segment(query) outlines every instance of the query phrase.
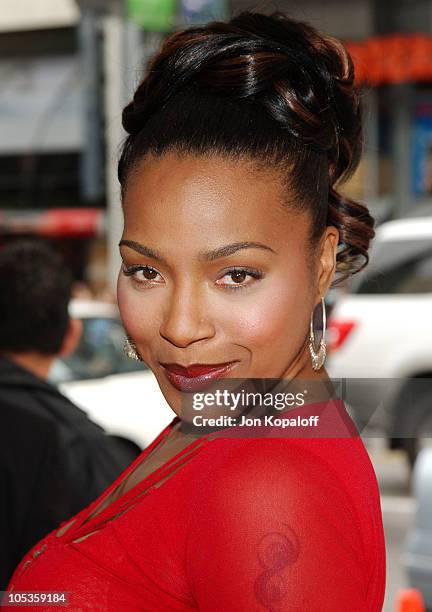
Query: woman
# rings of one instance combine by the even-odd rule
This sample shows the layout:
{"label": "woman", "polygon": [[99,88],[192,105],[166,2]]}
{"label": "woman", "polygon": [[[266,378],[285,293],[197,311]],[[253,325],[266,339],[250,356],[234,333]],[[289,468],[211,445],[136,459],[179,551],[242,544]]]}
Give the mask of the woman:
{"label": "woman", "polygon": [[[149,365],[176,417],[100,498],[42,541],[21,561],[8,588],[13,591],[66,591],[73,610],[328,611],[381,611],[385,579],[385,551],[377,481],[367,454],[340,400],[328,401],[329,378],[324,368],[325,344],[316,345],[316,321],[325,317],[323,299],[338,271],[347,277],[365,266],[374,223],[365,206],[340,196],[334,185],[354,172],[361,153],[361,127],[358,95],[353,85],[353,64],[341,43],[281,14],[243,13],[228,22],[187,29],[168,37],[122,116],[128,135],[118,164],[125,224],[120,249],[123,260],[118,283],[118,302],[127,334],[129,355]],[[319,435],[281,435],[281,427],[273,424],[262,436],[233,435],[237,427],[223,427],[209,436],[182,427],[188,398],[214,380],[283,379],[312,394],[308,402],[280,413],[321,417]]]}

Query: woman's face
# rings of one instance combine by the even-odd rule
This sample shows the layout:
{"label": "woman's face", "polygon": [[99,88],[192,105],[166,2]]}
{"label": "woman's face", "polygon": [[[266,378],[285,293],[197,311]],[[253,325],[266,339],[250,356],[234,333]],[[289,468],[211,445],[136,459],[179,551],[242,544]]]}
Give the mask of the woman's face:
{"label": "woman's face", "polygon": [[312,266],[308,252],[309,215],[304,212],[295,212],[281,206],[285,195],[279,176],[274,170],[258,171],[249,163],[216,157],[206,158],[168,153],[159,158],[147,157],[129,176],[124,195],[124,230],[120,249],[123,262],[118,281],[118,300],[123,323],[143,359],[153,372],[167,401],[179,416],[181,411],[181,392],[167,377],[163,363],[187,366],[194,364],[231,364],[225,375],[231,378],[315,378],[326,374],[313,372],[308,346],[311,313],[329,287],[334,274],[338,232],[336,228],[328,227],[320,242]]}

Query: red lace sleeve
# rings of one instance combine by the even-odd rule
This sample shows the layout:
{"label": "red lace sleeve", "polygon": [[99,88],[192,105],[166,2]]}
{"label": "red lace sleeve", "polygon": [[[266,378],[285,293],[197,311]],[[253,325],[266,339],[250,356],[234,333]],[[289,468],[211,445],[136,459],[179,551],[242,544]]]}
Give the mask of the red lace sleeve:
{"label": "red lace sleeve", "polygon": [[213,471],[194,502],[188,537],[186,568],[198,608],[202,612],[226,610],[235,611],[341,611],[363,612],[372,610],[367,601],[367,574],[361,528],[349,496],[341,485],[333,468],[312,452],[287,440],[253,439],[236,448],[227,461]]}

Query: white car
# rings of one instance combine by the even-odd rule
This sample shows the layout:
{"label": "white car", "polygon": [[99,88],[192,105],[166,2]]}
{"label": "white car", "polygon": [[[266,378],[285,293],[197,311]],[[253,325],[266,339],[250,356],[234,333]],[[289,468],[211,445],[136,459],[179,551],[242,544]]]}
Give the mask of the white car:
{"label": "white car", "polygon": [[125,334],[116,305],[88,300],[72,300],[69,307],[71,316],[81,319],[83,326],[83,333],[77,350],[70,356],[55,363],[51,370],[49,379],[53,383],[94,421],[99,424],[109,433],[132,440],[141,448],[145,448],[175,416],[162,394],[153,373],[141,362],[137,362],[127,358],[123,352]]}
{"label": "white car", "polygon": [[420,452],[413,471],[413,490],[417,507],[414,521],[404,539],[402,561],[406,572],[409,578],[409,584],[422,593],[427,611],[431,612],[432,608],[432,448],[427,448]]}
{"label": "white car", "polygon": [[329,351],[327,369],[331,378],[345,379],[345,397],[353,417],[362,431],[364,427],[383,431],[390,442],[390,448],[405,448],[412,464],[423,443],[432,437],[432,217],[399,219],[378,226],[370,253],[370,261],[365,270],[353,276],[347,292],[339,294],[331,311],[327,335]]}

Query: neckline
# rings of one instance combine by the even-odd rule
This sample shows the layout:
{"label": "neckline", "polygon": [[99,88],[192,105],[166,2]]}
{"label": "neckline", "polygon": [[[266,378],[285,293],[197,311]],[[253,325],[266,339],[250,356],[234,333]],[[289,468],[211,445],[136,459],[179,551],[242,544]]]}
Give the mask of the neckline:
{"label": "neckline", "polygon": [[156,437],[111,484],[100,496],[78,514],[73,524],[60,536],[55,535],[59,529],[54,532],[54,539],[58,541],[67,541],[72,542],[84,535],[104,528],[105,524],[110,522],[110,515],[115,515],[124,506],[125,512],[128,508],[128,502],[132,496],[132,506],[134,498],[138,494],[141,489],[145,491],[144,495],[156,488],[154,484],[165,476],[164,472],[169,471],[173,464],[182,464],[181,460],[184,454],[188,454],[188,458],[195,453],[191,453],[198,445],[202,446],[211,441],[204,437],[194,440],[149,474],[112,502],[105,508],[87,521],[86,520],[130,474],[139,463],[143,461],[166,438],[181,419],[176,415],[173,419]]}
{"label": "neckline", "polygon": [[[66,541],[71,542],[83,536],[103,529],[105,525],[115,519],[116,511],[121,510],[124,505],[125,512],[129,507],[127,502],[132,498],[132,505],[137,492],[139,499],[157,488],[154,483],[163,478],[165,474],[175,462],[182,466],[181,458],[185,454],[189,454],[185,462],[196,454],[200,448],[210,442],[217,439],[225,434],[229,438],[229,432],[234,431],[232,426],[225,427],[201,436],[182,449],[171,458],[141,480],[86,522],[87,517],[95,511],[134,469],[143,460],[165,439],[177,424],[182,420],[177,414],[172,420],[129,466],[117,478],[98,498],[78,514],[73,524],[60,536],[55,535],[59,528],[54,533],[54,540],[59,541]],[[345,404],[339,397],[324,401],[312,402],[306,407],[331,404],[335,407]],[[141,489],[145,491],[143,495],[138,494]],[[293,409],[282,412],[284,413],[293,412]],[[110,518],[110,514],[115,516]]]}
{"label": "neckline", "polygon": [[[55,534],[57,539],[60,540],[76,533],[84,524],[87,517],[91,515],[93,511],[97,509],[121,483],[124,479],[128,477],[135,467],[149,455],[151,451],[159,445],[170,432],[180,419],[176,415],[173,419],[139,455],[132,462],[99,496],[78,514],[74,522],[62,535],[58,536]],[[95,519],[102,515],[117,502],[125,496],[122,495],[103,510],[90,519],[86,525],[91,525]],[[128,491],[123,495],[127,495]]]}

